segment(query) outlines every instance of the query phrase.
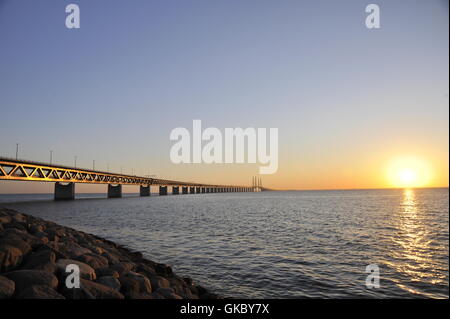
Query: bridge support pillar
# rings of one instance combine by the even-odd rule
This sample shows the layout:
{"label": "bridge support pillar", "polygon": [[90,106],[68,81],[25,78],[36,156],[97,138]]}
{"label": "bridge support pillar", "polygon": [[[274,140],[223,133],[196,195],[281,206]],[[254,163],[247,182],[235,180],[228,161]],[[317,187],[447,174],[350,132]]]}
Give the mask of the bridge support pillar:
{"label": "bridge support pillar", "polygon": [[196,187],[195,192],[197,193],[201,193],[201,188],[200,187]]}
{"label": "bridge support pillar", "polygon": [[140,185],[140,195],[141,197],[145,197],[150,196],[150,185],[144,186]]}
{"label": "bridge support pillar", "polygon": [[201,193],[206,193],[206,188],[204,187],[201,188]]}
{"label": "bridge support pillar", "polygon": [[182,194],[188,194],[188,187],[182,187]]}
{"label": "bridge support pillar", "polygon": [[190,187],[189,190],[190,195],[191,194],[195,194],[195,187]]}
{"label": "bridge support pillar", "polygon": [[173,186],[172,189],[172,193],[173,195],[177,195],[181,192],[179,192],[179,187],[177,186],[178,187]]}
{"label": "bridge support pillar", "polygon": [[65,185],[61,183],[57,182],[55,184],[54,199],[57,200],[71,200],[75,199],[75,183],[69,183]]}
{"label": "bridge support pillar", "polygon": [[122,196],[122,185],[116,185],[108,184],[108,198],[121,198]]}
{"label": "bridge support pillar", "polygon": [[159,195],[166,195],[168,194],[167,187],[168,186],[160,186],[159,189]]}

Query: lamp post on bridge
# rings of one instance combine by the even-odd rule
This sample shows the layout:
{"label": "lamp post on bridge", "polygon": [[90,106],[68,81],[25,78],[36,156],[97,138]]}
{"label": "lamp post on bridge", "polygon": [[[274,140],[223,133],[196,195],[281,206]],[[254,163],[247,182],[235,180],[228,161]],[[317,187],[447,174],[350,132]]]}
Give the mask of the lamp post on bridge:
{"label": "lamp post on bridge", "polygon": [[16,160],[18,160],[18,155],[19,143],[16,143]]}
{"label": "lamp post on bridge", "polygon": [[78,167],[77,166],[77,156],[74,156],[74,168]]}
{"label": "lamp post on bridge", "polygon": [[52,164],[53,155],[53,151],[51,149],[50,151],[50,164]]}

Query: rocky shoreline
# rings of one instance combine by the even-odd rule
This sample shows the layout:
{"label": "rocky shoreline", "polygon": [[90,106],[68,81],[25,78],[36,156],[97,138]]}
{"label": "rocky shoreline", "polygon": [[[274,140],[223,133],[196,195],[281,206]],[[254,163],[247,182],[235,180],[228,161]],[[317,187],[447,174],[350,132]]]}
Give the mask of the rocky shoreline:
{"label": "rocky shoreline", "polygon": [[[170,266],[145,259],[141,253],[132,251],[111,241],[12,210],[0,208],[0,299],[217,299],[217,295],[209,292],[201,286],[197,285],[189,278],[181,278],[174,274]],[[80,288],[67,288],[66,279],[70,274],[66,267],[71,264],[77,265],[80,271]]]}

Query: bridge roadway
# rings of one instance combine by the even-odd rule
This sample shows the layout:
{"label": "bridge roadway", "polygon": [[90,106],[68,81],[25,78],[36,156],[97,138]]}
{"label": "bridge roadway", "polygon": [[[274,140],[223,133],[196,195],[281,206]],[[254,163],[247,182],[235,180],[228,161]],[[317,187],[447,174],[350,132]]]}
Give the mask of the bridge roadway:
{"label": "bridge roadway", "polygon": [[226,192],[251,192],[255,191],[255,187],[231,185],[221,185],[187,182],[122,174],[57,165],[52,164],[10,159],[0,157],[0,180],[32,181],[43,182],[55,182],[55,187],[54,196],[55,200],[67,200],[75,198],[75,183],[108,184],[108,198],[117,198],[122,197],[122,185],[135,185],[140,186],[140,196],[150,196],[150,186],[155,185],[159,186],[159,195],[168,195],[168,187],[171,187],[173,194],[219,193]]}

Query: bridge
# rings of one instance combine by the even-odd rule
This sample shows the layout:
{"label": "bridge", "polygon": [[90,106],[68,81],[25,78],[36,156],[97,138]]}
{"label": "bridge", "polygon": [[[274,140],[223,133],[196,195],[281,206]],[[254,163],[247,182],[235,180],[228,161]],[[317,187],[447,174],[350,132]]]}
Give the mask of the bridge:
{"label": "bridge", "polygon": [[213,193],[236,192],[250,192],[259,191],[258,186],[254,185],[253,186],[221,185],[187,182],[155,178],[144,177],[93,170],[29,161],[8,159],[0,157],[0,180],[32,181],[43,182],[55,182],[54,195],[54,200],[67,200],[75,198],[75,183],[107,184],[107,192],[108,198],[118,198],[122,197],[122,185],[133,185],[140,186],[140,196],[151,196],[150,187],[153,185],[159,186],[159,195],[167,195],[170,186],[173,195],[184,194]]}

